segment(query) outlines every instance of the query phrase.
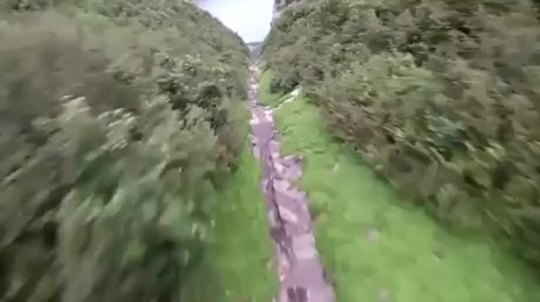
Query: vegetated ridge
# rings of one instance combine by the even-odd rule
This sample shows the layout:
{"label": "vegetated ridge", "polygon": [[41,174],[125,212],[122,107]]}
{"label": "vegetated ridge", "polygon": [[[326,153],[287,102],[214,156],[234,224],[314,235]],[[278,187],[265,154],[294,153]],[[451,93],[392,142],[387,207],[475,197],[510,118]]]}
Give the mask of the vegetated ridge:
{"label": "vegetated ridge", "polygon": [[245,145],[245,114],[241,114],[240,101],[245,99],[248,51],[241,39],[208,14],[199,10],[188,1],[99,0],[93,1],[7,0],[0,4],[0,171],[0,301],[178,301],[189,293],[185,286],[203,258],[211,216],[220,188],[236,164],[237,156]]}
{"label": "vegetated ridge", "polygon": [[276,22],[263,47],[263,58],[273,74],[270,87],[273,93],[287,93],[300,84],[311,101],[319,106],[323,117],[336,136],[355,149],[376,172],[429,210],[441,221],[458,229],[473,230],[489,229],[513,239],[516,249],[524,258],[538,264],[540,260],[540,218],[540,133],[539,126],[540,93],[537,83],[540,78],[540,30],[536,2],[525,0],[495,1],[485,0],[449,1],[399,0],[395,1],[323,0],[307,2],[287,9]]}

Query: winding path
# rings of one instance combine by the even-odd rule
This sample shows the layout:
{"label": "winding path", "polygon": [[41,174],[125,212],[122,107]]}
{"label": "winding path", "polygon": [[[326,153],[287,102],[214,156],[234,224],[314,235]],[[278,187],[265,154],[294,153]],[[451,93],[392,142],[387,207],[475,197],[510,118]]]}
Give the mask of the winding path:
{"label": "winding path", "polygon": [[275,244],[280,288],[278,302],[335,302],[335,293],[327,278],[321,263],[320,257],[315,245],[313,222],[309,213],[307,196],[294,185],[302,175],[301,158],[294,156],[281,156],[280,147],[276,134],[273,118],[273,110],[259,105],[257,100],[259,71],[255,65],[249,68],[251,72],[249,92],[250,107],[252,116],[251,121],[253,152],[262,165],[263,174],[262,181],[262,188],[267,205],[271,236]]}

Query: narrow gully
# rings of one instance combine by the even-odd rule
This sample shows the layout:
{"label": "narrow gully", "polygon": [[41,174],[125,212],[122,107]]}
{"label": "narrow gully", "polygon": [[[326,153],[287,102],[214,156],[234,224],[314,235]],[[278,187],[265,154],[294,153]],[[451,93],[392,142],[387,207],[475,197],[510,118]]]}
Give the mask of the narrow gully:
{"label": "narrow gully", "polygon": [[280,289],[277,302],[332,302],[336,300],[334,291],[327,277],[315,244],[314,225],[309,211],[307,195],[295,185],[302,175],[301,157],[293,156],[281,156],[280,151],[280,145],[275,128],[272,109],[258,105],[258,80],[260,72],[256,65],[252,65],[250,69],[249,96],[249,104],[251,112],[251,137],[254,154],[261,164],[263,173],[262,178],[262,189],[267,205],[268,217],[270,232],[276,248],[276,259]]}

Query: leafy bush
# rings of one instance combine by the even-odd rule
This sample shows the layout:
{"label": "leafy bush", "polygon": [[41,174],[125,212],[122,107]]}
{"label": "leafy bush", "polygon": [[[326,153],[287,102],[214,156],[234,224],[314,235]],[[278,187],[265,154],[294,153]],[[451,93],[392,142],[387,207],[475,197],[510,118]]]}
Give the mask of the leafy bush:
{"label": "leafy bush", "polygon": [[177,301],[186,288],[182,286],[196,267],[204,251],[209,212],[212,208],[221,179],[234,165],[243,141],[238,125],[239,100],[245,98],[246,50],[240,39],[207,14],[184,1],[12,1],[0,7],[3,20],[0,24],[0,170],[3,179],[0,187],[0,299],[7,301]]}
{"label": "leafy bush", "polygon": [[[540,95],[536,84],[540,68],[540,28],[533,2],[526,0],[492,1],[488,0],[462,1],[439,0],[435,1],[393,0],[378,1],[323,0],[308,3],[284,12],[267,39],[264,55],[278,82],[301,84],[320,106],[325,119],[338,136],[358,150],[377,172],[430,208],[438,218],[454,226],[472,228],[491,226],[515,239],[522,255],[529,260],[540,262],[540,220],[536,214],[540,207],[540,133],[535,125],[539,121]],[[279,84],[281,90],[291,90],[290,85]],[[314,77],[316,69],[322,76]]]}

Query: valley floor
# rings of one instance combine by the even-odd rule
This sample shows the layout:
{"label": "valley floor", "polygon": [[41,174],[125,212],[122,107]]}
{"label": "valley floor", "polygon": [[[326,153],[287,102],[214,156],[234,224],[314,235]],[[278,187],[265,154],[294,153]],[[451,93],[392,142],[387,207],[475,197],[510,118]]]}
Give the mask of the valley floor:
{"label": "valley floor", "polygon": [[[324,127],[317,108],[301,98],[281,105],[275,112],[276,123],[280,134],[284,154],[300,154],[304,159],[304,175],[300,184],[310,198],[312,215],[316,218],[316,240],[325,266],[334,284],[339,302],[376,301],[424,302],[519,302],[540,301],[540,287],[530,272],[518,260],[504,252],[490,238],[450,234],[419,208],[412,205],[383,181],[379,179],[360,160],[332,137]],[[246,301],[257,302],[272,301],[278,292],[272,243],[269,235],[265,205],[260,189],[260,167],[247,147],[231,185],[218,203],[213,234],[214,241],[190,290],[190,301],[201,302],[219,301],[230,302]],[[268,83],[261,83],[262,104],[277,105],[280,98],[267,92]]]}
{"label": "valley floor", "polygon": [[525,268],[512,257],[500,251],[489,238],[464,238],[448,233],[425,213],[405,200],[384,182],[375,177],[367,167],[331,137],[323,125],[317,109],[302,98],[282,105],[275,113],[284,153],[303,155],[306,170],[300,186],[309,194],[312,211],[316,217],[317,245],[329,274],[333,279],[339,302],[376,301],[425,302],[480,302],[540,301],[540,288]]}

